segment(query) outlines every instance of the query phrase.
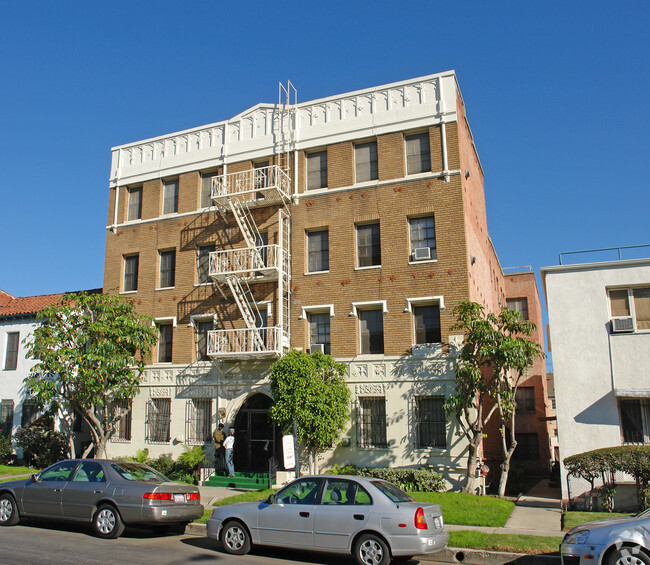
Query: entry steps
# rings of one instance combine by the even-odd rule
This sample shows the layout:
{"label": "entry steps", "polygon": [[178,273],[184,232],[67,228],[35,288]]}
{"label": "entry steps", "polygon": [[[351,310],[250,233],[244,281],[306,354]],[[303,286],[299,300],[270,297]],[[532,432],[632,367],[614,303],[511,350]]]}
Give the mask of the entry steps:
{"label": "entry steps", "polygon": [[224,487],[231,488],[258,490],[269,488],[269,473],[265,472],[236,472],[234,477],[228,477],[226,471],[218,471],[204,482],[204,486]]}

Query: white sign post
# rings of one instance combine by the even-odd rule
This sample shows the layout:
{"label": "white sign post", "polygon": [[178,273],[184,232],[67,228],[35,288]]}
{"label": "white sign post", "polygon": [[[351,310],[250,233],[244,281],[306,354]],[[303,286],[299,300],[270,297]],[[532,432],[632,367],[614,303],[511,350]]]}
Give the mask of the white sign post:
{"label": "white sign post", "polygon": [[295,464],[295,454],[294,439],[293,435],[284,435],[282,439],[283,453],[283,458],[284,466],[285,470],[294,469],[296,465]]}

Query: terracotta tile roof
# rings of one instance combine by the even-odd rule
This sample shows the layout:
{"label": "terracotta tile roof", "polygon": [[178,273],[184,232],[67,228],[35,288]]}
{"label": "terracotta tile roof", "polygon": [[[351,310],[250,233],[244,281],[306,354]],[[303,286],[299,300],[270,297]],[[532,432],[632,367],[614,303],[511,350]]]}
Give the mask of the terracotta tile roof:
{"label": "terracotta tile roof", "polygon": [[0,308],[1,308],[7,304],[13,299],[15,298],[15,297],[4,291],[0,289]]}
{"label": "terracotta tile roof", "polygon": [[56,293],[58,294],[43,295],[24,297],[14,297],[7,303],[0,302],[0,319],[4,317],[23,316],[37,313],[42,308],[60,301],[65,293]]}

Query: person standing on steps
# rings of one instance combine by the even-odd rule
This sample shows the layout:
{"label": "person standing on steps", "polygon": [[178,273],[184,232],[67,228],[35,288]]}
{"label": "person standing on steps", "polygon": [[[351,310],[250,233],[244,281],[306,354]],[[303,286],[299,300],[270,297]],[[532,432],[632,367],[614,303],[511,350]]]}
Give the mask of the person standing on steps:
{"label": "person standing on steps", "polygon": [[224,450],[223,443],[225,439],[225,435],[223,431],[224,423],[219,423],[217,428],[214,430],[213,434],[215,450],[215,468],[220,470],[225,468],[224,455]]}
{"label": "person standing on steps", "polygon": [[225,454],[226,464],[228,472],[228,477],[234,477],[235,473],[233,455],[233,449],[235,441],[234,432],[234,428],[230,428],[228,437],[224,440],[223,445],[225,449]]}

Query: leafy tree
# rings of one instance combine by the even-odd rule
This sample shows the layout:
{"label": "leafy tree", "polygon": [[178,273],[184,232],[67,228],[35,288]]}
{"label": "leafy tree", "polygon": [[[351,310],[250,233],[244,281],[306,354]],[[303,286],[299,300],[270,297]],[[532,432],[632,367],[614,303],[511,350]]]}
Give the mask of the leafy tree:
{"label": "leafy tree", "polygon": [[94,446],[96,457],[105,456],[107,442],[114,432],[118,420],[127,413],[127,409],[116,409],[114,402],[121,399],[131,399],[137,394],[145,358],[157,340],[157,333],[150,323],[150,319],[136,313],[132,301],[115,295],[79,293],[65,295],[60,303],[46,307],[37,313],[40,322],[27,346],[29,355],[38,361],[25,381],[27,391],[45,405],[60,404],[69,415],[75,412],[85,420],[90,430],[92,442],[83,454],[85,458]]}
{"label": "leafy tree", "polygon": [[318,352],[308,354],[292,349],[288,354],[276,361],[271,367],[271,385],[274,399],[274,403],[270,410],[270,416],[283,431],[288,432],[295,420],[297,427],[298,440],[307,450],[312,471],[317,472],[317,455],[325,449],[332,447],[346,427],[349,417],[351,393],[344,379],[347,369],[345,364],[337,363],[331,356]]}
{"label": "leafy tree", "polygon": [[[481,305],[467,300],[458,304],[454,310],[457,322],[451,329],[464,332],[464,344],[457,360],[455,394],[449,397],[445,407],[448,412],[456,416],[463,434],[469,442],[469,449],[464,492],[473,493],[478,449],[484,437],[484,428],[498,410],[501,417],[500,429],[505,461],[501,468],[501,477],[499,490],[502,497],[505,491],[510,458],[516,446],[514,419],[516,407],[514,400],[517,387],[527,367],[531,365],[535,358],[542,358],[544,354],[540,345],[523,337],[531,335],[535,327],[531,322],[522,319],[519,313],[503,308],[499,314],[487,313]],[[506,420],[510,420],[511,443],[508,447],[506,439]]]}

